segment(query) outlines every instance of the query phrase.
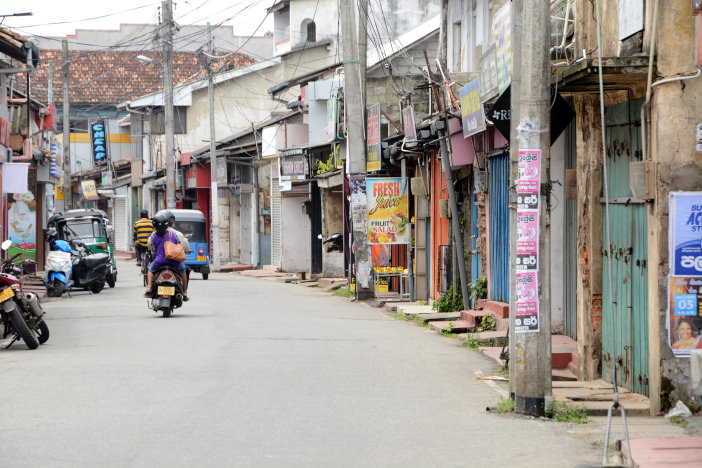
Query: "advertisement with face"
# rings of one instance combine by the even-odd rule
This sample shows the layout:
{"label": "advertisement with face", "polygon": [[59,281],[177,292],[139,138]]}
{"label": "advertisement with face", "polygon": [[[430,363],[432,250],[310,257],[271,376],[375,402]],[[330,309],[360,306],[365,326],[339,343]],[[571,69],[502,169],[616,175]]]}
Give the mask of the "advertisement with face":
{"label": "advertisement with face", "polygon": [[702,340],[699,333],[702,328],[702,277],[671,277],[669,283],[668,343],[676,357],[689,357],[690,349],[702,349]]}

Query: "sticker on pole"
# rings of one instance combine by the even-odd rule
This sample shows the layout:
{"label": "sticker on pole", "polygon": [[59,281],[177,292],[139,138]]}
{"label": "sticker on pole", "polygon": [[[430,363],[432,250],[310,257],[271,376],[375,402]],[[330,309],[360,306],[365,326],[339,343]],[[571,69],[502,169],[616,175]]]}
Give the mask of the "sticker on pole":
{"label": "sticker on pole", "polygon": [[535,332],[539,331],[539,309],[538,286],[538,277],[536,272],[518,272],[516,275],[516,300],[515,304],[516,308],[514,328],[516,333]]}
{"label": "sticker on pole", "polygon": [[516,259],[516,271],[536,271],[538,267],[539,226],[539,214],[537,210],[517,210],[517,236]]}
{"label": "sticker on pole", "polygon": [[541,150],[519,150],[518,157],[517,201],[518,208],[523,209],[538,209],[540,188],[541,168]]}

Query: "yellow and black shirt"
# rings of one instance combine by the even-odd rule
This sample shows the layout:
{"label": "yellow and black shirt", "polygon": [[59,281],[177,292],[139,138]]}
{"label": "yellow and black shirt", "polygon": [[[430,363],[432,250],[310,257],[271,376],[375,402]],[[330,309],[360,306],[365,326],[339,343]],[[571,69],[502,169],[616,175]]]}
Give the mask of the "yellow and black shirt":
{"label": "yellow and black shirt", "polygon": [[150,235],[154,230],[152,221],[147,218],[140,218],[134,225],[134,239],[140,246],[146,247],[148,239]]}

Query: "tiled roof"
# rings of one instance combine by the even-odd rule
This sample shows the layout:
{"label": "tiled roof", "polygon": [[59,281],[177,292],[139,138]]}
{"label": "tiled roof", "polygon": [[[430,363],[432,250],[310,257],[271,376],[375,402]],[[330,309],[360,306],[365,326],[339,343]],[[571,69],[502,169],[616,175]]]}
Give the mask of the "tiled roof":
{"label": "tiled roof", "polygon": [[[151,93],[162,89],[161,68],[155,63],[143,64],[136,59],[136,55],[143,55],[158,61],[162,61],[162,54],[148,51],[98,51],[69,51],[69,97],[72,105],[113,105]],[[41,50],[41,67],[31,77],[32,97],[46,103],[48,95],[48,79],[49,61],[53,62],[53,81],[54,103],[62,103],[62,50]],[[192,52],[173,52],[174,85],[205,77],[203,58]],[[253,60],[247,56],[240,54],[235,54],[215,62],[215,71],[222,71],[251,64]]]}

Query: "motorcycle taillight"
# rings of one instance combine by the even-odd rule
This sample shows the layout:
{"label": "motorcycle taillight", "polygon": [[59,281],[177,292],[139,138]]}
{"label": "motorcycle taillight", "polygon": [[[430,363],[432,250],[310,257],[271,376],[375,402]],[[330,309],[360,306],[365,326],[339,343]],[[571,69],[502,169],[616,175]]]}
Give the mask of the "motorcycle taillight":
{"label": "motorcycle taillight", "polygon": [[164,281],[171,281],[174,277],[173,273],[171,271],[165,270],[160,273],[160,279],[162,279]]}

